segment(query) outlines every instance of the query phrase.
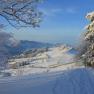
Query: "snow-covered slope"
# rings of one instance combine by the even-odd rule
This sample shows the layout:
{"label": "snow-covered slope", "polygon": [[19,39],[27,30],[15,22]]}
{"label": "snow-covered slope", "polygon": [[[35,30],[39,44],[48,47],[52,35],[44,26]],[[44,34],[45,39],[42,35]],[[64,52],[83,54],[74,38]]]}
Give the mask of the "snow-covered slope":
{"label": "snow-covered slope", "polygon": [[83,68],[79,68],[74,70],[62,72],[56,72],[52,74],[53,73],[47,73],[39,75],[27,76],[26,78],[26,76],[19,78],[21,77],[17,78],[11,78],[1,79],[0,82],[0,94],[94,94],[94,70],[90,69]]}
{"label": "snow-covered slope", "polygon": [[[55,47],[52,48],[49,48],[48,51],[41,52],[43,51],[41,50],[42,51],[38,51],[38,52],[33,58],[29,52],[29,55],[31,56],[27,56],[27,57],[23,55],[21,55],[25,57],[16,58],[9,61],[11,62],[8,62],[9,66],[13,66],[8,69],[3,71],[5,72],[8,73],[11,73],[12,76],[26,75],[31,74],[37,74],[45,72],[59,71],[63,70],[67,70],[69,68],[73,68],[75,65],[74,60],[75,54],[71,53],[71,49],[72,49],[71,47],[67,47],[63,45]],[[24,64],[23,63],[25,63],[27,64],[23,66],[19,66]],[[16,66],[16,68],[13,67]],[[69,65],[66,65],[67,64]]]}

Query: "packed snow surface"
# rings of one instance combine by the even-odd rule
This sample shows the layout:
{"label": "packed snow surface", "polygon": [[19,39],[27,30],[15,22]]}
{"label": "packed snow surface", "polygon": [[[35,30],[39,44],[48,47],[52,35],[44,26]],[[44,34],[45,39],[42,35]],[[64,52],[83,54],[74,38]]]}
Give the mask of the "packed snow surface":
{"label": "packed snow surface", "polygon": [[76,69],[70,70],[58,72],[50,73],[46,73],[38,75],[24,76],[20,77],[16,77],[0,79],[0,94],[94,94],[94,70],[92,69],[82,68],[78,68]]}

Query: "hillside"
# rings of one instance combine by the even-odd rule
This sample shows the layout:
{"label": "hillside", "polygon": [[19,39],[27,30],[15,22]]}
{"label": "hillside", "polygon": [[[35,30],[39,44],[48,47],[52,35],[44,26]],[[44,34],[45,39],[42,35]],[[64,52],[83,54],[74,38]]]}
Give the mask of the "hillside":
{"label": "hillside", "polygon": [[18,76],[25,75],[34,74],[38,74],[46,72],[54,72],[61,71],[74,68],[77,67],[76,64],[75,56],[77,52],[76,50],[71,47],[64,45],[58,45],[60,46],[56,46],[48,48],[35,49],[27,51],[10,59],[8,60],[7,67],[6,69],[1,71],[1,72],[5,74],[3,74],[0,76],[5,76],[3,77],[7,76],[6,74],[10,74],[12,76]]}
{"label": "hillside", "polygon": [[[53,45],[48,43],[44,43],[33,41],[22,40],[18,43],[19,44],[15,46],[11,45],[6,45],[8,44],[0,46],[0,62],[1,60],[0,65],[0,69],[3,65],[4,67],[6,62],[7,64],[7,59],[13,56],[18,55],[28,50],[42,48],[52,47]],[[15,44],[14,43],[14,45],[15,45]]]}
{"label": "hillside", "polygon": [[52,47],[53,45],[48,43],[44,43],[35,41],[21,40],[18,45],[14,47],[15,46],[10,46],[6,45],[5,47],[7,48],[10,53],[10,54],[15,55],[20,54],[25,51],[33,49],[42,48]]}

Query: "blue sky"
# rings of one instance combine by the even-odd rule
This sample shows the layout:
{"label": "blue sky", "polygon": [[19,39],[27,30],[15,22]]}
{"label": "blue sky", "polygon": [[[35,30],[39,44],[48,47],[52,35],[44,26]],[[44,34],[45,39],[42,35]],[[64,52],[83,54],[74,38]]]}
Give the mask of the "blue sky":
{"label": "blue sky", "polygon": [[94,0],[44,0],[44,1],[40,6],[40,10],[43,11],[44,14],[43,21],[40,25],[40,28],[33,29],[31,28],[23,28],[19,30],[17,30],[11,27],[7,27],[6,30],[8,32],[13,32],[15,37],[18,39],[22,40],[23,39],[37,41],[47,42],[52,43],[57,43],[55,42],[63,43],[72,44],[72,45],[78,42],[79,38],[80,38],[80,34],[86,30],[82,29],[85,28],[83,27],[89,23],[90,22],[85,19],[85,15],[89,12],[93,11],[94,9]]}

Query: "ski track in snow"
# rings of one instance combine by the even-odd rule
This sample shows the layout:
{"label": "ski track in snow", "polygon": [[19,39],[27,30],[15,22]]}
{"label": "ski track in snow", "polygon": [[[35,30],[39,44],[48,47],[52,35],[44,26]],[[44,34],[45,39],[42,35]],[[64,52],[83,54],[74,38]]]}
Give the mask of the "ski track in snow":
{"label": "ski track in snow", "polygon": [[72,71],[61,72],[57,72],[52,74],[46,73],[41,75],[35,76],[37,75],[31,76],[23,76],[22,78],[18,79],[18,78],[2,79],[0,81],[0,94],[94,94],[94,73],[92,69],[82,68],[78,68],[80,69],[70,70]]}
{"label": "ski track in snow", "polygon": [[94,79],[91,77],[94,77],[94,75],[92,76],[90,72],[86,70],[82,69],[80,70],[74,71],[67,74],[63,75],[59,78],[57,78],[56,83],[53,89],[53,91],[54,93],[52,94],[62,94],[60,93],[65,94],[94,94],[94,87],[93,89],[94,85],[94,80],[93,82]]}

